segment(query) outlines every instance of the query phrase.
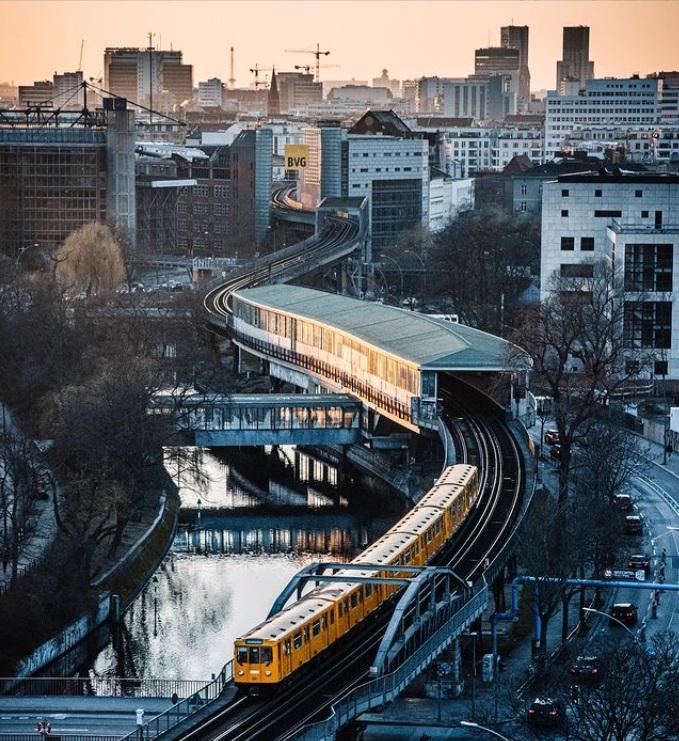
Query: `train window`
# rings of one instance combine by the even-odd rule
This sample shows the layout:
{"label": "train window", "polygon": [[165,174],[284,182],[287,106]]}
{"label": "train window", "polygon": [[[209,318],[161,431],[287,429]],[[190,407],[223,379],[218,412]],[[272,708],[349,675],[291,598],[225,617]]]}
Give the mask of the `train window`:
{"label": "train window", "polygon": [[[329,614],[330,618],[330,624],[333,625],[335,621],[335,618],[334,611],[331,610]],[[339,605],[338,610],[339,614],[339,616],[341,616],[341,612],[339,612],[341,609],[341,605]]]}
{"label": "train window", "polygon": [[349,599],[346,599],[344,602],[344,610],[345,614],[348,614],[349,610]]}
{"label": "train window", "polygon": [[324,631],[327,627],[327,619],[326,615],[323,615],[321,618],[321,627]]}
{"label": "train window", "polygon": [[338,606],[338,617],[342,617],[343,611],[343,607],[342,603],[339,603]]}
{"label": "train window", "polygon": [[306,642],[309,642],[310,638],[310,634],[309,627],[307,624],[304,629],[304,637]]}
{"label": "train window", "polygon": [[239,664],[243,664],[247,663],[248,653],[248,649],[245,647],[237,647],[237,661]]}
{"label": "train window", "polygon": [[372,591],[372,585],[366,583],[365,590],[366,597],[368,597],[371,595]]}
{"label": "train window", "polygon": [[363,587],[359,587],[358,594],[358,601],[361,602],[363,601],[363,591],[364,593]]}
{"label": "train window", "polygon": [[312,625],[312,635],[317,636],[320,632],[321,627],[320,626],[320,620],[316,620]]}
{"label": "train window", "polygon": [[262,647],[261,652],[261,659],[263,664],[267,665],[272,663],[273,657],[272,647]]}
{"label": "train window", "polygon": [[430,542],[431,542],[433,537],[432,531],[430,528],[427,532],[427,541]]}
{"label": "train window", "polygon": [[294,636],[294,647],[295,649],[299,649],[301,647],[302,643],[302,633],[300,632]]}
{"label": "train window", "polygon": [[350,598],[352,608],[356,607],[358,600],[357,594],[353,593]]}
{"label": "train window", "polygon": [[250,647],[249,652],[249,663],[254,664],[260,664],[260,649],[257,647]]}
{"label": "train window", "polygon": [[285,655],[290,655],[292,648],[290,639],[286,639],[284,643],[284,651]]}

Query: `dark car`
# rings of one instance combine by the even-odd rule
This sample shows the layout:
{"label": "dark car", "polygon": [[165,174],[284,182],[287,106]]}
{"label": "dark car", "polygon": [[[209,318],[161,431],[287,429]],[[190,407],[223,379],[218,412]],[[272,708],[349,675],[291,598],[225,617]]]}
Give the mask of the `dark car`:
{"label": "dark car", "polygon": [[538,697],[533,701],[529,707],[527,717],[530,724],[541,726],[546,726],[553,727],[559,725],[563,720],[565,716],[563,707],[559,701],[546,697]]}
{"label": "dark car", "polygon": [[633,501],[631,495],[626,493],[622,493],[614,496],[613,504],[619,511],[627,513],[631,513],[633,510]]}
{"label": "dark car", "polygon": [[550,450],[550,457],[556,460],[560,460],[561,458],[561,445],[557,443],[552,446]]}
{"label": "dark car", "polygon": [[627,515],[624,519],[624,532],[629,535],[641,535],[643,532],[643,521],[640,515]]}
{"label": "dark car", "polygon": [[545,443],[550,445],[554,445],[559,443],[559,434],[557,430],[546,430],[544,437]]}
{"label": "dark car", "polygon": [[578,656],[575,661],[570,667],[569,672],[574,683],[593,683],[599,680],[601,675],[601,665],[597,656]]}
{"label": "dark car", "polygon": [[633,627],[637,624],[638,614],[638,609],[636,604],[632,603],[615,603],[611,609],[609,625],[614,626],[618,625],[621,623],[628,627]]}
{"label": "dark car", "polygon": [[643,554],[632,554],[627,561],[627,568],[634,571],[643,570],[647,576],[650,572],[650,557]]}

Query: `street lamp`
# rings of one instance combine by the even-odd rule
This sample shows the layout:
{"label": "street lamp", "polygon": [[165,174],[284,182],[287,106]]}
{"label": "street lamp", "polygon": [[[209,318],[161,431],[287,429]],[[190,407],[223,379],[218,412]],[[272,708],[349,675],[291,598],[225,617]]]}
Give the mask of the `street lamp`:
{"label": "street lamp", "polygon": [[411,255],[415,257],[419,260],[421,266],[423,277],[423,288],[425,297],[427,292],[427,271],[425,262],[421,255],[413,250],[405,250],[404,253]]}
{"label": "street lamp", "polygon": [[586,607],[582,607],[583,611],[596,613],[602,616],[606,617],[615,622],[626,630],[639,645],[641,644],[641,638],[636,634],[626,625],[620,620],[612,615],[608,613],[594,608]]}
{"label": "street lamp", "polygon": [[478,730],[484,731],[504,741],[510,741],[507,737],[492,729],[481,725],[475,722],[463,720],[459,724],[464,727],[477,729]]}
{"label": "street lamp", "polygon": [[386,254],[382,254],[380,259],[387,259],[394,263],[399,271],[400,277],[400,299],[402,299],[404,294],[404,278],[403,271],[399,263],[392,257]]}

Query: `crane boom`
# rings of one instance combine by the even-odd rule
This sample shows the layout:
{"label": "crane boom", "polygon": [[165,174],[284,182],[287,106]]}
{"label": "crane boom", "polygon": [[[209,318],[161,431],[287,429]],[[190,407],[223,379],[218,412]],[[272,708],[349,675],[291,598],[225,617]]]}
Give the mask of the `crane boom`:
{"label": "crane boom", "polygon": [[77,70],[78,71],[82,71],[83,54],[84,48],[84,39],[82,39],[81,42],[80,55],[79,60],[79,64]]}

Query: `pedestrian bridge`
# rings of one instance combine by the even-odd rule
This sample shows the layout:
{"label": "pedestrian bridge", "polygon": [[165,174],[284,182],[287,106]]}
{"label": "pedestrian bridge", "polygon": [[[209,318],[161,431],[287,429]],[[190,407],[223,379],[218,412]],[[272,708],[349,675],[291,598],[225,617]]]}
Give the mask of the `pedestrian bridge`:
{"label": "pedestrian bridge", "polygon": [[196,445],[204,447],[257,446],[266,445],[346,445],[360,442],[362,425],[361,403],[348,395],[338,394],[242,394],[236,395],[198,394],[180,398],[172,394],[157,394],[152,401],[152,409],[161,413],[169,409],[179,410],[179,428],[194,432]]}

